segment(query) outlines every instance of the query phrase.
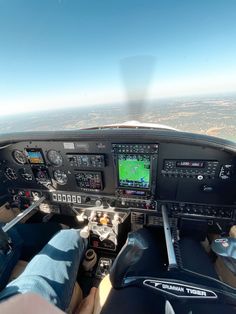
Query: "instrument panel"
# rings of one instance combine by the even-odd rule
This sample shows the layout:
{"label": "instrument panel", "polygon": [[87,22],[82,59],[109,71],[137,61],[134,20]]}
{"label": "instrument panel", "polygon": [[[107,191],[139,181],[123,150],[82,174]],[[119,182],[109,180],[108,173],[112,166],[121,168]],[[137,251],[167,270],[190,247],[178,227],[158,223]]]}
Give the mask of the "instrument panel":
{"label": "instrument panel", "polygon": [[[210,206],[215,205],[234,206],[236,201],[236,178],[235,171],[236,159],[234,154],[216,148],[203,146],[195,144],[171,143],[160,141],[156,139],[139,141],[127,137],[124,141],[116,141],[118,139],[81,141],[23,141],[10,145],[0,150],[0,173],[2,184],[5,188],[13,189],[36,190],[48,194],[52,201],[57,203],[78,204],[86,206],[103,206],[137,210],[156,211],[161,202],[169,202],[169,207],[172,212],[181,212],[181,206],[179,211],[172,204],[187,203]],[[196,214],[195,206],[191,206],[191,214]],[[183,213],[188,214],[184,208]],[[202,216],[206,213],[203,209]]]}

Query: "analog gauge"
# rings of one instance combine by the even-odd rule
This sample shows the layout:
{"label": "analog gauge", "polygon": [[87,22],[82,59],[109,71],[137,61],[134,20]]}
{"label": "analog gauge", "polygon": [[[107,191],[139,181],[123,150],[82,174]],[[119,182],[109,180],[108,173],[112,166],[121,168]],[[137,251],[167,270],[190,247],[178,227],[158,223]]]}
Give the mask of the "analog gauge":
{"label": "analog gauge", "polygon": [[20,176],[25,180],[28,181],[32,181],[33,179],[33,174],[26,171],[26,169],[20,169],[19,172]]}
{"label": "analog gauge", "polygon": [[16,150],[15,149],[12,154],[15,161],[19,164],[25,164],[27,161],[27,159],[25,155],[22,151]]}
{"label": "analog gauge", "polygon": [[51,183],[50,177],[47,168],[43,166],[33,166],[32,169],[33,174],[36,181],[41,184],[46,185]]}
{"label": "analog gauge", "polygon": [[5,173],[6,177],[10,180],[16,180],[18,177],[16,171],[12,168],[9,167],[5,169]]}
{"label": "analog gauge", "polygon": [[56,170],[55,172],[54,170],[54,178],[58,184],[63,185],[65,185],[67,183],[68,179],[67,174],[65,172],[60,170]]}
{"label": "analog gauge", "polygon": [[63,160],[62,156],[58,151],[54,150],[49,150],[47,154],[47,157],[51,164],[55,166],[61,166],[63,162]]}

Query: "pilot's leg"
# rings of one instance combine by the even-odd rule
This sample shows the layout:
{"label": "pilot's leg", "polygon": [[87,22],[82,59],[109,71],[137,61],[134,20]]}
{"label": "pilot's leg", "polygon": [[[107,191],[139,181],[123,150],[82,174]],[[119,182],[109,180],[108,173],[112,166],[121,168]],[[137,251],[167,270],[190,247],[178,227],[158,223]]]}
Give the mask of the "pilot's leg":
{"label": "pilot's leg", "polygon": [[12,249],[7,255],[0,251],[0,291],[5,287],[10,277],[12,271],[15,266],[20,259],[29,260],[41,250],[56,233],[62,229],[61,225],[57,223],[35,223],[33,224],[17,224],[7,232],[12,241]]}
{"label": "pilot's leg", "polygon": [[86,249],[87,241],[81,238],[78,230],[71,229],[69,230],[63,230],[56,234],[46,246],[31,261],[27,266],[24,272],[15,280],[8,284],[6,288],[0,293],[0,301],[19,293],[33,292],[40,295],[63,310],[64,310],[68,307],[73,291],[79,266]]}

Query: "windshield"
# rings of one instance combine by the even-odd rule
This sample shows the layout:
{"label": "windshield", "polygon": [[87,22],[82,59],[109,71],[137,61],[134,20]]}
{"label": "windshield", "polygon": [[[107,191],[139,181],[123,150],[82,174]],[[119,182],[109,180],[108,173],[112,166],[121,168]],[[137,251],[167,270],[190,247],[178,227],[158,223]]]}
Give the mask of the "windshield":
{"label": "windshield", "polygon": [[0,125],[0,132],[59,130],[75,129],[121,123],[133,120],[140,122],[162,124],[181,130],[216,136],[236,141],[236,37],[236,0],[200,0],[196,1],[182,0],[118,0],[92,0],[88,1],[80,0],[0,0],[0,104],[1,108]]}

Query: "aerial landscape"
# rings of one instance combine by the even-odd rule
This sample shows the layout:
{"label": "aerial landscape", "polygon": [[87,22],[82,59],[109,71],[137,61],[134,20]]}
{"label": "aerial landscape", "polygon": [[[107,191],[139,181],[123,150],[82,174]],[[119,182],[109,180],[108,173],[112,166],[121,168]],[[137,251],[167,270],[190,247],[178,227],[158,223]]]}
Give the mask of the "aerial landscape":
{"label": "aerial landscape", "polygon": [[131,120],[148,123],[155,123],[170,126],[180,130],[220,137],[230,140],[236,141],[236,94],[211,96],[179,98],[155,100],[140,106],[136,103],[130,104],[119,104],[88,106],[86,107],[70,108],[65,104],[66,109],[50,110],[42,112],[38,111],[30,113],[0,116],[0,133],[25,132],[34,131],[65,130],[78,129],[116,123],[120,123]]}

